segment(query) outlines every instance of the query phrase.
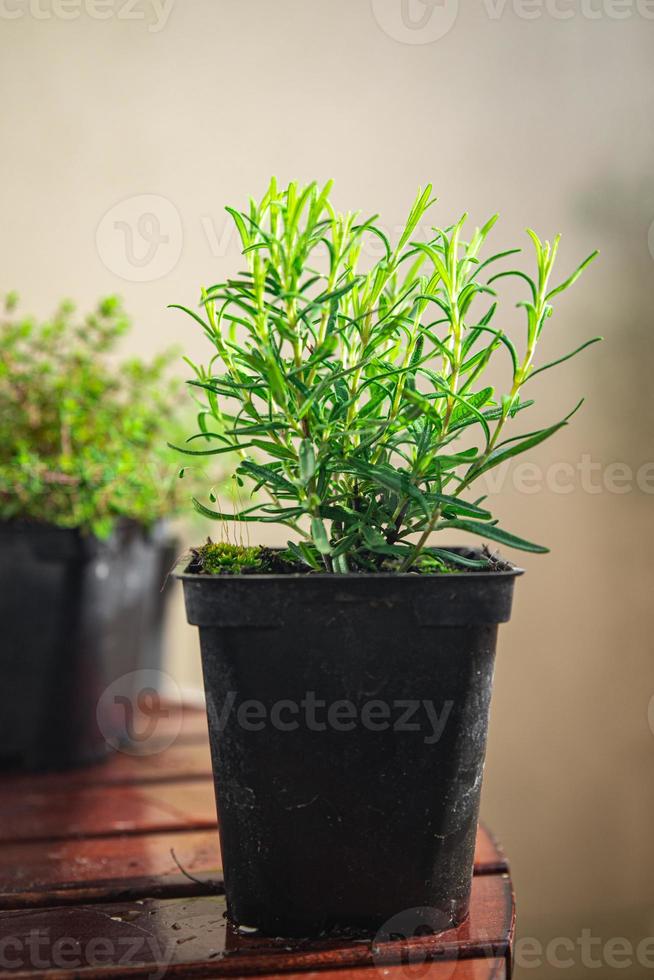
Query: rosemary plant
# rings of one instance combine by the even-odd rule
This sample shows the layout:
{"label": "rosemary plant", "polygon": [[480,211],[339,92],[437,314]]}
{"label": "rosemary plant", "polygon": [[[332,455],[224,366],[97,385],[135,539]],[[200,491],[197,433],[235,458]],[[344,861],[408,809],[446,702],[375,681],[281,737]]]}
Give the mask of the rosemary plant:
{"label": "rosemary plant", "polygon": [[[572,285],[597,252],[557,285],[550,283],[560,236],[550,244],[528,230],[535,253],[535,275],[498,265],[521,250],[513,249],[481,257],[497,215],[464,237],[465,214],[451,227],[419,234],[433,200],[431,185],[419,191],[397,242],[391,242],[374,217],[363,220],[358,212],[341,214],[330,203],[331,184],[279,187],[273,178],[262,200],[243,211],[227,208],[238,229],[247,268],[233,278],[202,290],[199,312],[176,304],[202,327],[215,352],[206,368],[188,361],[195,374],[190,383],[199,401],[198,428],[181,451],[195,457],[235,454],[235,481],[252,489],[252,501],[232,514],[194,499],[196,509],[210,519],[283,524],[295,533],[288,552],[293,561],[339,573],[362,570],[433,570],[486,564],[484,557],[466,558],[430,543],[432,532],[461,530],[510,547],[538,553],[548,550],[501,528],[471,487],[488,470],[538,445],[564,426],[582,402],[557,423],[519,435],[505,435],[510,422],[534,403],[523,398],[523,389],[535,376],[574,356],[601,338],[594,337],[553,362],[536,366],[536,348],[556,297]],[[518,277],[526,286],[526,338],[518,346],[496,322],[498,308],[493,283],[506,276]],[[508,393],[498,395],[482,380],[494,355],[508,356],[512,375]],[[366,270],[362,253],[367,235],[379,240],[383,256]]]}

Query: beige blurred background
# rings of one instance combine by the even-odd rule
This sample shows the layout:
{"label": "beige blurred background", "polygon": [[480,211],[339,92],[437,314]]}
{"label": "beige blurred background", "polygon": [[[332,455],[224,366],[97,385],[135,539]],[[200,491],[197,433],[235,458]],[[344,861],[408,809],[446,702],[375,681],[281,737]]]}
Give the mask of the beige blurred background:
{"label": "beige blurred background", "polygon": [[[597,246],[602,258],[561,302],[544,341],[543,360],[601,332],[607,341],[534,384],[535,424],[556,421],[585,393],[588,401],[572,425],[530,457],[541,471],[507,470],[494,507],[508,528],[551,546],[551,556],[520,558],[529,573],[518,583],[514,619],[501,633],[483,804],[484,815],[509,852],[517,895],[519,936],[541,942],[564,936],[567,948],[518,945],[518,977],[648,976],[654,961],[618,968],[603,943],[620,936],[635,944],[654,933],[654,614],[654,465],[653,427],[654,311],[654,2],[632,0],[439,0],[4,0],[0,0],[1,249],[0,289],[17,288],[26,310],[46,314],[63,295],[90,306],[100,294],[119,292],[138,323],[130,346],[143,353],[175,343],[200,360],[208,353],[199,331],[166,303],[195,303],[200,288],[239,268],[238,248],[221,208],[262,192],[271,172],[281,180],[335,177],[337,205],[380,214],[389,232],[402,220],[417,186],[431,180],[440,199],[433,220],[446,225],[465,208],[478,223],[498,209],[497,247],[526,243],[526,224],[548,237],[562,230],[561,274]],[[200,686],[198,652],[177,592],[168,635],[168,670],[186,690]],[[523,320],[510,302],[503,327],[520,331]],[[591,945],[594,968],[578,942],[586,930],[599,940]]]}

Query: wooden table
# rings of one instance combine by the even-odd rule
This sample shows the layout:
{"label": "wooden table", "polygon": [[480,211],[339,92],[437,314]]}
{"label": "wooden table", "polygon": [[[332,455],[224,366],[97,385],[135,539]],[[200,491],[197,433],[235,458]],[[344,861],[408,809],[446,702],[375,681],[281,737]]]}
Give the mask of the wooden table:
{"label": "wooden table", "polygon": [[[470,918],[458,928],[438,935],[379,943],[374,940],[281,941],[237,932],[226,922],[219,846],[204,712],[186,708],[160,722],[155,737],[138,757],[118,753],[107,764],[66,774],[3,776],[0,785],[0,974],[9,977],[85,978],[258,976],[263,979],[283,972],[292,980],[326,980],[484,980],[509,977],[514,924],[514,904],[507,864],[497,844],[482,827],[478,834]],[[172,745],[153,751],[168,742],[166,725],[179,732]]]}

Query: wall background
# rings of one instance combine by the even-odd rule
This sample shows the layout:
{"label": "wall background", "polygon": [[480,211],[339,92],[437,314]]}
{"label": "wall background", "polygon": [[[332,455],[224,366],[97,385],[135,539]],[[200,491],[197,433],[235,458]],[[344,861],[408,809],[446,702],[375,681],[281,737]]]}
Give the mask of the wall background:
{"label": "wall background", "polygon": [[[545,485],[529,493],[509,471],[496,510],[509,528],[552,546],[551,556],[523,558],[529,573],[518,583],[514,621],[502,630],[483,808],[512,859],[521,937],[578,939],[585,928],[603,941],[592,948],[595,970],[580,949],[551,951],[538,968],[521,967],[518,976],[605,975],[614,967],[602,944],[619,935],[634,941],[653,934],[654,719],[652,649],[654,468],[645,471],[649,492],[635,486],[638,468],[653,460],[654,274],[654,4],[645,0],[488,0],[457,5],[456,0],[192,0],[0,0],[0,216],[0,289],[17,288],[27,310],[46,314],[63,295],[91,305],[100,294],[119,291],[137,322],[130,347],[144,353],[176,342],[201,359],[206,350],[198,330],[166,303],[194,303],[200,286],[238,268],[237,240],[228,232],[222,207],[261,192],[273,171],[281,180],[335,177],[338,205],[380,213],[389,231],[401,221],[417,186],[431,180],[440,198],[433,220],[446,225],[465,208],[477,223],[499,210],[498,247],[524,240],[528,223],[546,237],[564,231],[560,263],[562,273],[598,245],[602,258],[560,303],[541,356],[566,351],[598,332],[607,342],[560,369],[551,386],[538,382],[538,423],[560,418],[585,391],[588,401],[573,425],[532,457],[545,472],[554,463],[587,464],[562,494]],[[169,671],[184,685],[198,685],[197,648],[177,597],[168,637]],[[617,461],[633,474],[616,493],[615,468]],[[649,975],[643,964],[618,971],[623,978]],[[509,306],[507,326],[521,327],[520,314]]]}

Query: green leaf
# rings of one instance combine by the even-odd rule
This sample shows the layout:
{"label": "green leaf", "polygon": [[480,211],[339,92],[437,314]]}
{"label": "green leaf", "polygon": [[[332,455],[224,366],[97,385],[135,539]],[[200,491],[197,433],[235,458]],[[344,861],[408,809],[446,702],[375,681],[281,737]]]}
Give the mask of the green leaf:
{"label": "green leaf", "polygon": [[515,346],[512,342],[502,331],[494,330],[493,328],[480,324],[477,329],[488,332],[494,335],[498,341],[500,343],[508,350],[511,357],[513,372],[513,377],[515,378],[519,369],[519,358]]}
{"label": "green leaf", "polygon": [[487,559],[472,559],[464,556],[456,552],[443,548],[427,547],[424,552],[444,561],[470,569],[477,569],[482,570],[488,568],[489,562]]}
{"label": "green leaf", "polygon": [[372,466],[357,462],[352,462],[353,471],[359,476],[370,481],[383,488],[390,490],[402,496],[406,496],[415,501],[427,517],[431,517],[431,509],[428,502],[424,496],[412,482],[410,478],[405,474],[394,470],[390,467],[383,465]]}
{"label": "green leaf", "polygon": [[306,486],[315,474],[316,464],[315,454],[312,442],[308,439],[304,439],[300,442],[299,457],[299,470],[301,480]]}
{"label": "green leaf", "polygon": [[329,555],[332,551],[327,533],[322,520],[315,516],[311,521],[311,534],[313,542],[320,553],[324,555]]}
{"label": "green leaf", "polygon": [[195,320],[208,334],[212,333],[210,325],[200,317],[197,313],[185,306],[178,304],[168,304],[168,309],[177,309],[184,312]]}
{"label": "green leaf", "polygon": [[285,446],[281,444],[267,440],[253,439],[249,445],[256,447],[266,452],[272,456],[283,460],[296,461],[296,454]]}
{"label": "green leaf", "polygon": [[439,523],[436,529],[457,529],[469,532],[489,539],[516,549],[534,553],[545,553],[550,552],[548,548],[531,542],[505,531],[494,525],[480,523],[473,521],[456,519]]}
{"label": "green leaf", "polygon": [[246,248],[250,243],[250,237],[243,215],[229,206],[224,209],[230,214],[234,221],[238,230],[241,240],[243,248]]}
{"label": "green leaf", "polygon": [[292,556],[297,560],[305,564],[314,570],[320,570],[320,563],[317,557],[306,542],[302,541],[297,544],[291,541],[287,541],[287,547]]}
{"label": "green leaf", "polygon": [[186,455],[195,456],[203,456],[216,455],[228,452],[238,451],[247,448],[252,443],[246,443],[239,445],[229,445],[213,449],[203,450],[193,450],[178,446],[171,443],[167,443],[169,448]]}
{"label": "green leaf", "polygon": [[349,574],[349,569],[346,554],[342,553],[334,556],[333,561],[334,571],[339,574]]}
{"label": "green leaf", "polygon": [[603,340],[603,338],[598,336],[587,341],[571,352],[530,372],[526,378],[524,383],[539,374],[572,358],[588,347]]}
{"label": "green leaf", "polygon": [[449,495],[430,492],[426,495],[430,502],[436,504],[440,504],[449,511],[466,516],[476,517],[481,520],[490,520],[492,516],[491,512],[476,505],[463,501],[457,497]]}
{"label": "green leaf", "polygon": [[456,405],[453,410],[451,418],[451,422],[454,428],[457,422],[474,415],[473,409],[481,410],[493,396],[494,390],[492,387],[487,387],[478,392],[466,395],[465,401]]}
{"label": "green leaf", "polygon": [[576,413],[583,403],[583,398],[568,415],[561,421],[548,427],[529,433],[524,436],[512,437],[496,447],[479,466],[472,466],[475,478],[508,459],[525,452],[549,438],[566,425],[569,419]]}
{"label": "green leaf", "polygon": [[192,499],[192,503],[196,511],[203,516],[213,520],[256,520],[256,518],[241,517],[234,514],[229,514],[211,510],[201,503],[197,498],[193,497]]}
{"label": "green leaf", "polygon": [[379,547],[382,547],[388,545],[386,539],[382,533],[375,528],[363,525],[362,530],[363,537],[368,547],[374,550]]}
{"label": "green leaf", "polygon": [[289,491],[295,495],[297,491],[294,485],[273,468],[274,464],[258,464],[250,460],[241,461],[236,472],[245,474],[253,478],[261,484],[269,485],[280,489]]}
{"label": "green leaf", "polygon": [[562,283],[547,293],[546,298],[548,300],[568,289],[579,277],[582,273],[599,254],[599,250],[595,250],[580,264],[573,274]]}
{"label": "green leaf", "polygon": [[532,278],[527,274],[519,270],[506,270],[491,277],[488,281],[488,285],[502,278],[511,277],[518,277],[525,281],[529,286],[534,303],[536,302],[537,294],[537,288]]}
{"label": "green leaf", "polygon": [[492,263],[510,255],[521,253],[521,248],[514,248],[516,249],[511,249],[498,253],[475,265],[471,274],[470,278],[477,278],[482,270]]}

